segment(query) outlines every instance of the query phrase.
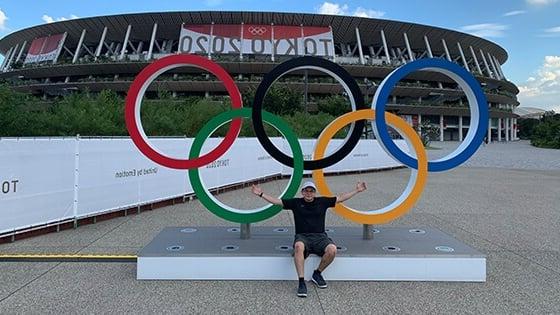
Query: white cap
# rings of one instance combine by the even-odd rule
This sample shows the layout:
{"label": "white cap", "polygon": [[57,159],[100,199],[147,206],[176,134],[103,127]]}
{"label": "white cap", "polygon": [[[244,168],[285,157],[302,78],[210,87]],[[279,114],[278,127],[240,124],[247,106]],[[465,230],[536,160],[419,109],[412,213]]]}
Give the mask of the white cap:
{"label": "white cap", "polygon": [[310,187],[316,190],[317,190],[317,189],[314,183],[310,181],[308,181],[304,183],[301,189],[302,189],[302,190],[307,188]]}

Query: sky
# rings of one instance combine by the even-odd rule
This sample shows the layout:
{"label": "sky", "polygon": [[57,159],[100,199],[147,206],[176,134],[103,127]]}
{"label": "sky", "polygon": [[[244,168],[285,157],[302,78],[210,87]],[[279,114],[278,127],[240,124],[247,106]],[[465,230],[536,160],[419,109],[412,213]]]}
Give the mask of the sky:
{"label": "sky", "polygon": [[336,1],[248,0],[218,0],[180,1],[170,0],[162,1],[124,0],[114,1],[98,0],[94,1],[58,0],[47,1],[41,0],[1,0],[0,5],[0,38],[18,30],[37,25],[68,19],[112,14],[170,11],[256,11],[319,13],[368,17],[424,24],[468,33],[485,38],[503,47],[508,52],[509,58],[502,68],[508,80],[516,84],[520,90],[518,97],[522,107],[535,107],[560,112],[560,0],[480,0],[458,1],[430,0],[417,1],[391,0]]}

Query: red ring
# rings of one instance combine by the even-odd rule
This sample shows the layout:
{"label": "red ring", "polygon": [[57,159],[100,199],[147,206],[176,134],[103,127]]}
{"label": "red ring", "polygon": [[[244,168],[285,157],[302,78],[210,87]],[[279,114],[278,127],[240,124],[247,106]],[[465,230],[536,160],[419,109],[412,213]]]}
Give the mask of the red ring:
{"label": "red ring", "polygon": [[230,127],[222,142],[218,146],[208,153],[192,160],[186,159],[178,159],[166,156],[153,149],[139,130],[139,126],[143,129],[141,121],[136,122],[136,102],[139,97],[144,97],[139,93],[143,87],[149,85],[155,78],[151,78],[155,73],[164,68],[169,68],[165,71],[178,67],[191,65],[205,70],[215,75],[224,85],[231,99],[232,109],[242,108],[242,102],[241,95],[231,76],[220,66],[206,58],[194,55],[182,54],[164,57],[150,64],[141,71],[136,77],[129,88],[125,101],[125,116],[126,126],[133,142],[144,155],[153,161],[164,166],[175,169],[188,169],[201,167],[214,161],[224,154],[231,146],[237,137],[241,129],[242,119],[238,118],[232,120]]}

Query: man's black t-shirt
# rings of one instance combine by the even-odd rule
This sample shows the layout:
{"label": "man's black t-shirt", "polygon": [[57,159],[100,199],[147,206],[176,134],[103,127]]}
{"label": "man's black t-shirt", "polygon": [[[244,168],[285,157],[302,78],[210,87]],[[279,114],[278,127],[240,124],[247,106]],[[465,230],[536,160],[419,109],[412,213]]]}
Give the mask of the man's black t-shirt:
{"label": "man's black t-shirt", "polygon": [[294,217],[296,232],[296,234],[305,233],[325,233],[325,216],[326,212],[329,207],[335,207],[337,197],[317,197],[311,202],[304,201],[304,198],[282,199],[283,208],[286,209],[292,210]]}

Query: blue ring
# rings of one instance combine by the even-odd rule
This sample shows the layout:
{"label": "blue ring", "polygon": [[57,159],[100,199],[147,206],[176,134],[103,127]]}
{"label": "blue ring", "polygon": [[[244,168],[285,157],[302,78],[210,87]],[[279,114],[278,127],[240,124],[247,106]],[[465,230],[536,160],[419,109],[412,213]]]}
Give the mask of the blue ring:
{"label": "blue ring", "polygon": [[[471,157],[476,151],[484,139],[488,126],[488,119],[489,115],[487,101],[479,82],[467,71],[462,67],[452,62],[441,59],[431,58],[429,59],[420,59],[406,64],[396,69],[385,78],[377,90],[372,105],[376,112],[381,113],[385,112],[386,104],[392,90],[400,80],[409,74],[416,71],[427,68],[431,68],[435,71],[442,69],[453,73],[465,81],[475,97],[479,113],[479,118],[478,125],[472,140],[463,151],[451,158],[428,162],[428,171],[435,172],[448,170],[461,164]],[[417,169],[417,160],[401,150],[393,141],[390,137],[384,115],[376,115],[374,129],[379,140],[388,153],[402,163],[412,168]]]}

